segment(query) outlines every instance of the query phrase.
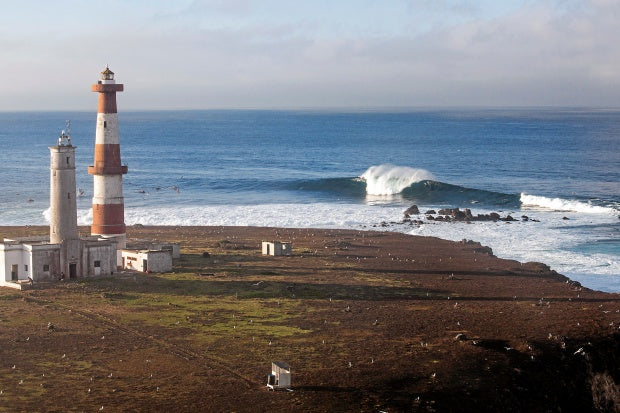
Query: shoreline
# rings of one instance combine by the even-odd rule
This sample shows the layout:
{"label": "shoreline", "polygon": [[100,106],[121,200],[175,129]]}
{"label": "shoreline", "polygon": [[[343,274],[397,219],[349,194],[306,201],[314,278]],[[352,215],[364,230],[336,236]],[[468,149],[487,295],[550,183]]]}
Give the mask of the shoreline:
{"label": "shoreline", "polygon": [[[172,231],[188,231],[211,230],[215,228],[225,229],[237,233],[243,232],[244,230],[252,232],[255,230],[294,231],[332,232],[336,231],[349,232],[362,232],[393,233],[426,240],[433,239],[456,244],[463,242],[434,236],[418,235],[401,230],[381,229],[382,228],[393,228],[398,225],[406,225],[408,222],[406,218],[403,222],[393,222],[356,229],[326,228],[302,228],[259,226],[197,225],[199,226],[175,225],[145,225],[139,224],[127,226],[127,236],[129,240],[134,233],[140,238],[144,238],[142,234],[144,232],[158,236],[166,234]],[[0,225],[0,238],[7,235],[18,237],[34,235],[45,235],[49,233],[49,226],[41,225]],[[597,290],[582,286],[578,281],[571,279],[567,276],[551,269],[546,263],[538,261],[531,261],[527,263],[539,264],[548,271],[559,275],[575,285],[604,293],[620,295],[620,292],[614,292]],[[81,237],[90,235],[90,226],[81,225],[77,227]],[[467,241],[479,244],[483,247],[488,248],[494,257],[493,246],[483,245],[477,240],[473,239]],[[499,260],[520,262],[511,258],[505,258],[498,256]]]}

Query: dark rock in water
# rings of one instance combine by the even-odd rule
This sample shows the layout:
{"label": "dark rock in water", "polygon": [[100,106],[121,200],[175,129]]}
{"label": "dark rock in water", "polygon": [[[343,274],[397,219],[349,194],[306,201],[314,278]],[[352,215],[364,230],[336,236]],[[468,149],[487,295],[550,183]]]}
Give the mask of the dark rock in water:
{"label": "dark rock in water", "polygon": [[529,219],[530,218],[526,215],[522,215],[521,217],[523,221],[528,221]]}
{"label": "dark rock in water", "polygon": [[418,206],[414,204],[415,205],[410,206],[404,213],[405,216],[408,217],[411,215],[416,215],[420,213]]}
{"label": "dark rock in water", "polygon": [[209,258],[210,256],[209,252],[205,251],[202,253],[202,257],[205,258]]}
{"label": "dark rock in water", "polygon": [[494,212],[493,212],[489,214],[490,219],[496,221],[500,219],[500,215],[498,213]]}
{"label": "dark rock in water", "polygon": [[426,218],[428,220],[435,220],[435,217],[431,215],[427,215]]}
{"label": "dark rock in water", "polygon": [[569,220],[571,219],[565,216],[561,219],[565,220]]}
{"label": "dark rock in water", "polygon": [[509,222],[511,221],[515,221],[515,220],[511,215],[507,215],[506,217],[501,220]]}
{"label": "dark rock in water", "polygon": [[434,214],[432,215],[436,214],[436,211],[435,210],[429,210],[424,213],[427,215]]}

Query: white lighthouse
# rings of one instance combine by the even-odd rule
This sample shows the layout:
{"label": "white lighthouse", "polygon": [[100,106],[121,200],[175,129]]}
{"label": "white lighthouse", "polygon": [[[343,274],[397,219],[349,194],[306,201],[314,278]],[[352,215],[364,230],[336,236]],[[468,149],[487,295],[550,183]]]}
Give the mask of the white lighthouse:
{"label": "white lighthouse", "polygon": [[50,151],[50,244],[60,244],[60,271],[69,278],[75,278],[81,273],[80,262],[80,242],[77,225],[76,183],[75,166],[75,147],[71,145],[70,130],[70,124],[67,122],[67,131],[63,130],[56,146],[49,147]]}

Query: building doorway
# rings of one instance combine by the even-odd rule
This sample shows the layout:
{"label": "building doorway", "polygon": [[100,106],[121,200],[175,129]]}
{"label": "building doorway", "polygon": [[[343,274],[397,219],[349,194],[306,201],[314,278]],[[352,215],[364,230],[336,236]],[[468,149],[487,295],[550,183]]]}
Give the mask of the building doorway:
{"label": "building doorway", "polygon": [[14,281],[18,281],[18,269],[19,265],[17,264],[13,264],[11,267],[11,280]]}
{"label": "building doorway", "polygon": [[142,271],[145,272],[147,272],[147,260],[145,259],[143,259],[142,267]]}
{"label": "building doorway", "polygon": [[77,278],[77,264],[73,263],[72,263],[70,264],[69,265],[69,278],[72,279]]}

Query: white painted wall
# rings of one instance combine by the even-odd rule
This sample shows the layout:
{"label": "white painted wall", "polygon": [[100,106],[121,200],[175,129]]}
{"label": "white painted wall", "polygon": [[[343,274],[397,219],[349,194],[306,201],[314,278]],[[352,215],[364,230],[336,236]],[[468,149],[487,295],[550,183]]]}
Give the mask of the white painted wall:
{"label": "white painted wall", "polygon": [[165,251],[147,250],[122,250],[122,256],[124,259],[124,269],[134,270],[135,271],[144,271],[143,266],[143,260],[147,260],[147,266],[146,270],[150,272],[166,272],[172,270],[172,251],[164,250]]}

